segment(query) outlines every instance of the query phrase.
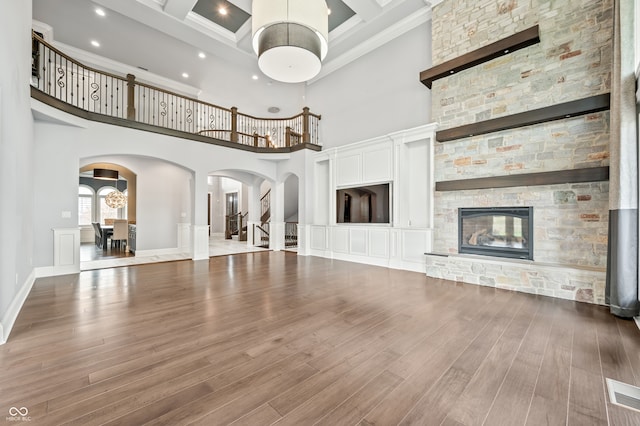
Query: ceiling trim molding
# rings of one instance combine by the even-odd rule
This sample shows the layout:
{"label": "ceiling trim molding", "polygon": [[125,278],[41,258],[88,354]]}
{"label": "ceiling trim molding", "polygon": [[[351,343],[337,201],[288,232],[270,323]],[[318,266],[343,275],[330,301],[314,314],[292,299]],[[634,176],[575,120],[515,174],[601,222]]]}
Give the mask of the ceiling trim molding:
{"label": "ceiling trim molding", "polygon": [[48,42],[51,42],[54,38],[53,28],[49,25],[45,23],[36,20],[32,20],[32,29],[35,31],[39,32],[43,35],[43,39]]}
{"label": "ceiling trim molding", "polygon": [[320,73],[313,79],[307,82],[307,85],[312,84],[363,56],[420,25],[429,21],[432,15],[430,7],[424,7],[403,19],[388,27],[388,28],[372,37],[365,42],[359,45],[347,52],[324,64],[323,65]]}
{"label": "ceiling trim molding", "polygon": [[189,12],[184,21],[189,26],[217,40],[225,43],[236,48],[237,39],[234,33],[222,27],[215,24],[211,21],[193,12]]}
{"label": "ceiling trim molding", "polygon": [[121,74],[125,79],[127,74],[132,74],[136,76],[136,79],[146,83],[152,84],[189,97],[198,98],[202,92],[201,89],[163,77],[145,70],[100,56],[63,43],[54,41],[52,44],[57,48],[72,58],[85,65],[89,66],[93,66],[104,71]]}
{"label": "ceiling trim molding", "polygon": [[363,22],[361,18],[357,15],[354,15],[342,24],[329,33],[329,41],[331,48],[337,45],[343,40],[347,37],[352,34],[352,30],[355,30],[359,24]]}

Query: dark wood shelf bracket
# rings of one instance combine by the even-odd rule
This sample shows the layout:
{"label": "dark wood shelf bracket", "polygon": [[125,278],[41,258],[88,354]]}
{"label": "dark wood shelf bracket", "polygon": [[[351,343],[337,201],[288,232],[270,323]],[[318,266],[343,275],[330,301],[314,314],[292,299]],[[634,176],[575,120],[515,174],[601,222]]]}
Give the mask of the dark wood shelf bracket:
{"label": "dark wood shelf bracket", "polygon": [[475,123],[438,131],[436,133],[436,141],[443,142],[479,135],[536,124],[593,113],[610,109],[610,94],[606,93],[574,101],[554,105]]}
{"label": "dark wood shelf bracket", "polygon": [[540,42],[539,33],[539,26],[537,25],[513,35],[448,61],[421,72],[420,77],[421,82],[431,90],[432,82],[439,79],[480,64]]}
{"label": "dark wood shelf bracket", "polygon": [[599,167],[565,170],[546,172],[519,174],[491,177],[457,180],[436,182],[436,191],[448,191],[471,190],[499,188],[526,186],[550,185],[557,184],[609,181],[609,166]]}

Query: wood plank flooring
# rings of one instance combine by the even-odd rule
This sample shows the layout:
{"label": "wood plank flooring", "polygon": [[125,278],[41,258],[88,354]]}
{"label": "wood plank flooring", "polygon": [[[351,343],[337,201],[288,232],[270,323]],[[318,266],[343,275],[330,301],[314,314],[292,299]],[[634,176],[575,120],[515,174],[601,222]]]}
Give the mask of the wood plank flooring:
{"label": "wood plank flooring", "polygon": [[187,261],[88,271],[81,274],[37,279],[7,343],[0,348],[0,419],[9,416],[10,407],[26,407],[33,425],[223,425],[566,425],[640,425],[640,413],[610,404],[606,392],[605,377],[640,386],[640,333],[634,323],[611,316],[604,307],[428,278],[422,274],[279,252],[258,252]]}

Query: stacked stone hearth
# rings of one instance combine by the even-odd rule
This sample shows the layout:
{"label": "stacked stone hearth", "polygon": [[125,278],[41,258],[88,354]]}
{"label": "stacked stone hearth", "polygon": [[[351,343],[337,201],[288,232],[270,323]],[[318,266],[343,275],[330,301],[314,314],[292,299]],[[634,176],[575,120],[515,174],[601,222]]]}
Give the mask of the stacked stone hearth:
{"label": "stacked stone hearth", "polygon": [[[608,199],[608,181],[584,183],[435,192],[434,252],[448,256],[427,256],[427,275],[465,282],[499,287],[569,299],[603,304],[607,253]],[[445,62],[538,24],[541,42],[433,82],[432,91],[432,115],[441,130],[589,97],[610,92],[613,0],[574,1],[514,0],[501,1],[445,0],[433,9],[433,66]],[[609,112],[606,111],[436,144],[434,149],[435,181],[446,181],[608,166],[609,148]],[[534,206],[534,261],[511,260],[489,257],[458,255],[458,207],[507,207]]]}

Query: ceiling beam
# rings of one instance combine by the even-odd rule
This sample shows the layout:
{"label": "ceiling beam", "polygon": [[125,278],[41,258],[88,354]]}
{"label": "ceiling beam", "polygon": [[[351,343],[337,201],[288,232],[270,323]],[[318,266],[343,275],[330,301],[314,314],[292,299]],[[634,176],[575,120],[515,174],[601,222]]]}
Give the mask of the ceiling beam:
{"label": "ceiling beam", "polygon": [[182,21],[186,18],[187,14],[191,11],[197,2],[197,0],[167,0],[163,8],[164,12]]}

